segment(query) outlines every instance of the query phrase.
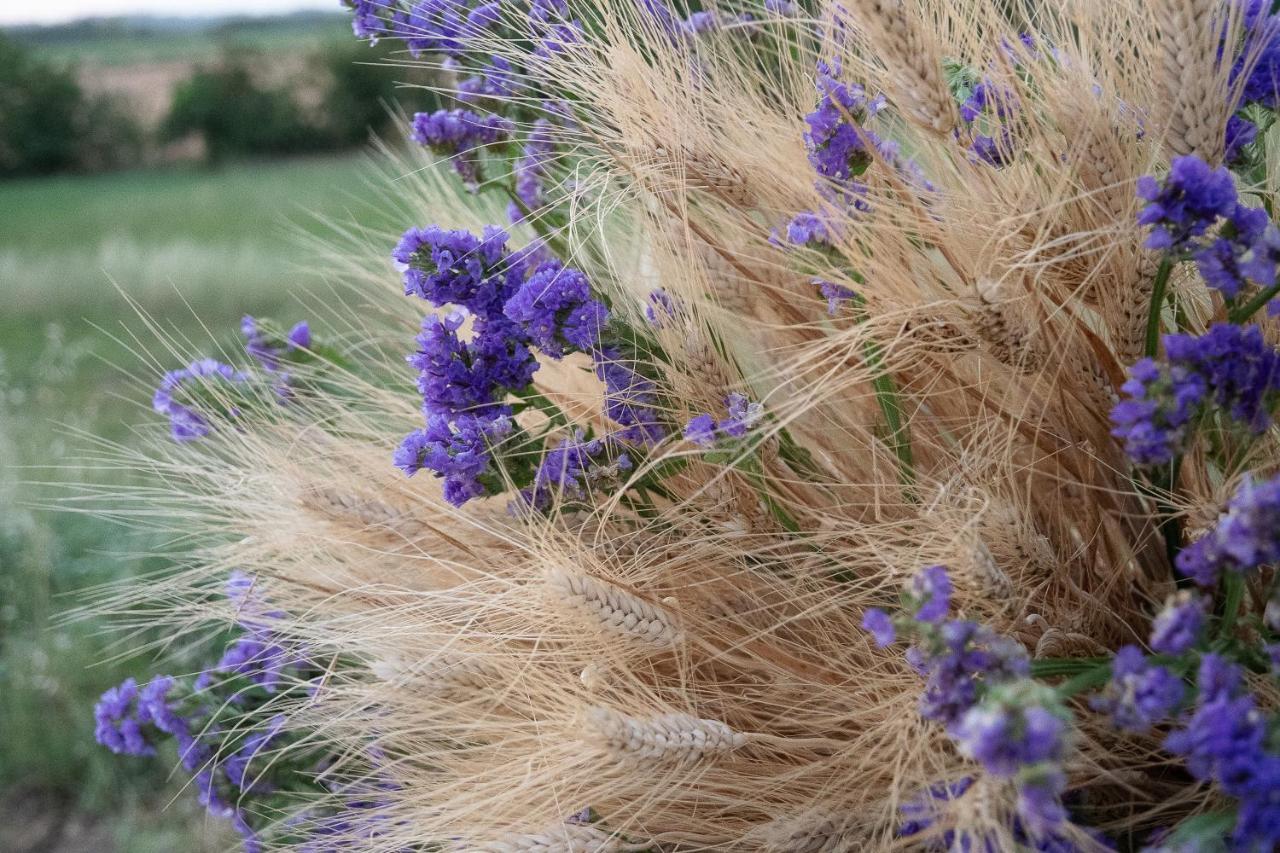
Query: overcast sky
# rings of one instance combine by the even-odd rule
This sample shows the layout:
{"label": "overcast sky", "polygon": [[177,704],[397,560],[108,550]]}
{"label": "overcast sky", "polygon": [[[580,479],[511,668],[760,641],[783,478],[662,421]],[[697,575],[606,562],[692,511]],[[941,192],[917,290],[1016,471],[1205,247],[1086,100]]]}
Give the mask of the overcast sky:
{"label": "overcast sky", "polygon": [[337,10],[340,5],[338,0],[38,0],[34,2],[19,0],[0,0],[0,26],[31,23],[58,23],[85,17],[135,14],[156,14],[170,16],[191,16],[229,14],[271,14],[307,9]]}

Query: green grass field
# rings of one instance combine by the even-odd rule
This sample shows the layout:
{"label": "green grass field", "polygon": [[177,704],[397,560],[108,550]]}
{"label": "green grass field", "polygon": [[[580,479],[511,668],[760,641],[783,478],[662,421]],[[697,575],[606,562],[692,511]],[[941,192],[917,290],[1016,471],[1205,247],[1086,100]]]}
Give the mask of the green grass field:
{"label": "green grass field", "polygon": [[[164,325],[195,341],[229,343],[244,312],[293,320],[302,315],[289,297],[307,263],[288,224],[321,234],[316,217],[378,225],[361,201],[365,174],[360,157],[235,166],[218,171],[168,171],[0,183],[0,288],[7,309],[0,317],[0,732],[0,824],[0,850],[153,851],[223,849],[223,828],[205,821],[166,763],[117,759],[93,742],[91,708],[99,692],[128,675],[146,676],[150,659],[118,658],[118,638],[93,621],[67,624],[58,615],[83,601],[83,589],[165,566],[157,560],[121,556],[149,551],[156,544],[92,517],[32,509],[66,493],[66,485],[127,476],[82,468],[75,461],[86,446],[76,431],[128,442],[132,425],[155,421],[145,391],[158,377],[111,337],[129,328],[148,336],[120,289]],[[48,836],[35,842],[11,835],[31,830],[30,810],[49,819]],[[67,839],[70,814],[88,827],[81,847]]]}

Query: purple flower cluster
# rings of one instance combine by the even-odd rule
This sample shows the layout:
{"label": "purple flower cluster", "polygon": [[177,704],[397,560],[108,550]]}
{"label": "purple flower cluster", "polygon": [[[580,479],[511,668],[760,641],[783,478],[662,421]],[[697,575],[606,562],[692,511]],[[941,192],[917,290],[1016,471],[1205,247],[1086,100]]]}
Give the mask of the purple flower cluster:
{"label": "purple flower cluster", "polygon": [[834,316],[838,313],[842,303],[853,300],[857,297],[857,293],[848,287],[822,279],[814,279],[813,284],[818,288],[820,293],[827,301],[829,315]]}
{"label": "purple flower cluster", "polygon": [[817,86],[820,98],[817,107],[804,118],[807,126],[805,137],[809,161],[819,175],[840,184],[846,184],[864,172],[872,162],[876,138],[859,125],[884,107],[883,98],[869,98],[861,86],[840,82],[841,68],[839,61],[829,64],[820,61],[817,66]]}
{"label": "purple flower cluster", "polygon": [[1059,766],[1069,750],[1070,718],[1052,689],[1028,680],[1019,680],[993,687],[983,701],[968,710],[953,729],[952,734],[963,754],[979,762],[991,776],[1016,779],[1018,790],[1017,815],[1032,836],[1044,836],[1061,827],[1067,816],[1060,797],[1066,786],[1066,778]]}
{"label": "purple flower cluster", "polygon": [[1117,728],[1127,731],[1140,733],[1171,717],[1181,703],[1185,692],[1182,680],[1166,667],[1150,664],[1138,646],[1126,645],[1116,653],[1112,666],[1112,677],[1105,691],[1091,699],[1091,707],[1108,714]]}
{"label": "purple flower cluster", "polygon": [[495,114],[482,115],[466,109],[439,109],[432,113],[419,113],[414,116],[411,136],[414,141],[450,158],[453,166],[468,187],[474,190],[480,184],[480,150],[509,139],[513,128],[510,120]]}
{"label": "purple flower cluster", "polygon": [[1149,645],[1157,653],[1176,656],[1183,654],[1195,646],[1202,636],[1206,621],[1206,603],[1203,598],[1188,590],[1184,590],[1171,596],[1153,621]]}
{"label": "purple flower cluster", "polygon": [[514,165],[515,193],[521,204],[511,203],[508,208],[508,217],[513,224],[523,222],[526,211],[535,213],[545,206],[544,183],[548,177],[548,167],[554,155],[553,126],[549,120],[542,118],[536,121],[525,141],[520,156]]}
{"label": "purple flower cluster", "polygon": [[212,386],[215,382],[241,383],[246,380],[245,375],[231,366],[211,359],[194,360],[187,368],[166,372],[153,396],[153,410],[169,417],[172,437],[175,441],[186,442],[205,437],[213,430],[208,418],[182,400],[184,390]]}
{"label": "purple flower cluster", "polygon": [[560,358],[572,351],[592,352],[599,348],[601,335],[610,316],[607,308],[593,296],[590,282],[582,272],[553,261],[540,264],[506,303],[503,310],[508,318],[521,326],[532,341],[540,350],[553,358]]}
{"label": "purple flower cluster", "polygon": [[[988,79],[983,79],[974,85],[968,96],[960,105],[960,115],[965,124],[985,126],[990,133],[973,130],[969,149],[974,159],[996,167],[1007,165],[1012,160],[1014,152],[1014,141],[1009,121],[1016,111],[1016,96],[1010,91]],[[1016,60],[1011,50],[1010,57]]]}
{"label": "purple flower cluster", "polygon": [[1271,110],[1280,109],[1280,17],[1264,14],[1262,4],[1255,3],[1246,9],[1244,20],[1245,37],[1240,51],[1232,67],[1231,81],[1234,86],[1243,77],[1241,104],[1257,104]]}
{"label": "purple flower cluster", "polygon": [[867,610],[862,623],[882,648],[894,642],[900,630],[913,636],[916,642],[907,651],[907,661],[927,680],[920,701],[921,716],[944,725],[962,753],[982,764],[990,775],[1014,780],[1018,791],[1017,818],[1021,829],[1033,839],[1054,839],[1067,817],[1061,799],[1067,781],[1060,767],[1069,745],[1069,717],[1053,690],[1029,680],[1030,664],[1024,647],[974,622],[948,619],[953,588],[945,568],[933,565],[917,574],[904,592],[904,613],[896,618],[878,609]]}
{"label": "purple flower cluster", "polygon": [[1112,410],[1113,435],[1124,440],[1127,454],[1138,464],[1162,464],[1171,460],[1183,447],[1192,421],[1210,404],[1258,434],[1269,426],[1271,402],[1280,385],[1280,354],[1266,343],[1257,327],[1244,328],[1229,324],[1216,324],[1202,336],[1165,335],[1166,363],[1143,359],[1131,367],[1128,380],[1121,388],[1130,398],[1122,401]]}
{"label": "purple flower cluster", "polygon": [[1197,677],[1198,695],[1194,711],[1180,728],[1171,733],[1165,740],[1165,749],[1184,758],[1189,772],[1198,780],[1215,782],[1223,793],[1238,800],[1239,804],[1231,840],[1233,850],[1272,850],[1280,840],[1280,758],[1273,746],[1271,734],[1273,719],[1261,712],[1251,694],[1243,690],[1240,668],[1215,654],[1205,654],[1201,661]]}
{"label": "purple flower cluster", "polygon": [[463,341],[457,333],[468,317],[464,311],[454,311],[444,317],[429,315],[424,319],[417,351],[408,357],[408,363],[419,371],[418,387],[424,401],[424,412],[429,416],[436,413],[480,413],[493,410],[507,392],[527,388],[537,367],[537,362],[527,343],[527,337],[502,316],[488,316],[475,321],[470,340]]}
{"label": "purple flower cluster", "polygon": [[[1214,170],[1194,155],[1174,159],[1169,175],[1162,184],[1148,175],[1139,180],[1138,192],[1148,203],[1139,215],[1138,224],[1153,226],[1146,246],[1193,258],[1205,282],[1229,299],[1234,299],[1249,285],[1269,287],[1277,283],[1277,270],[1280,266],[1280,232],[1265,209],[1240,204],[1231,175],[1224,166]],[[1256,129],[1239,118],[1229,128],[1228,149],[1246,144]],[[1220,225],[1217,236],[1205,237],[1207,231]]]}
{"label": "purple flower cluster", "polygon": [[[967,776],[953,782],[934,784],[899,807],[900,821],[897,832],[899,837],[921,836],[922,849],[935,853],[952,853],[959,850],[968,853],[1002,853],[1005,843],[1003,834],[990,830],[957,829],[943,826],[948,804],[960,800],[974,787],[974,777]],[[1029,834],[1021,816],[1015,815],[1009,830],[1017,849],[1045,853],[1081,853],[1083,848],[1063,832],[1046,831],[1034,836]],[[1084,829],[1084,833],[1091,839],[1090,851],[1115,849],[1114,845],[1097,831]]]}
{"label": "purple flower cluster", "polygon": [[288,354],[310,348],[312,344],[311,330],[307,321],[301,321],[293,326],[281,339],[275,336],[256,319],[248,314],[242,318],[240,328],[245,340],[245,351],[267,372],[274,373],[280,370],[282,361]]}
{"label": "purple flower cluster", "polygon": [[611,437],[589,438],[579,429],[572,439],[565,439],[547,453],[538,468],[532,486],[523,492],[522,496],[526,504],[538,510],[547,510],[558,500],[585,501],[593,489],[613,487],[633,468],[633,463],[626,450]]}
{"label": "purple flower cluster", "polygon": [[1152,231],[1146,242],[1148,248],[1177,252],[1182,251],[1222,218],[1232,216],[1237,206],[1237,195],[1231,175],[1225,167],[1213,169],[1197,156],[1187,155],[1175,159],[1163,184],[1150,176],[1143,176],[1138,183],[1138,195],[1148,202],[1137,218],[1139,224],[1152,227]]}
{"label": "purple flower cluster", "polygon": [[442,414],[429,415],[425,428],[410,433],[403,441],[393,456],[394,465],[409,475],[426,468],[444,479],[444,498],[457,507],[471,499],[503,491],[503,482],[493,463],[493,449],[513,432],[514,427],[508,407],[499,407],[496,411],[480,415],[458,413],[451,418]]}
{"label": "purple flower cluster", "polygon": [[[260,727],[237,732],[225,728],[223,712],[231,707],[251,718],[264,705],[283,676],[282,661],[287,660],[294,683],[304,685],[314,676],[309,663],[297,654],[286,655],[278,639],[271,636],[269,621],[280,613],[266,609],[259,598],[250,594],[252,581],[238,572],[228,583],[228,593],[247,635],[236,640],[213,669],[190,681],[159,675],[141,687],[131,678],[104,693],[94,709],[97,741],[118,754],[153,756],[164,739],[174,740],[183,769],[191,774],[201,802],[212,815],[228,819],[242,836],[246,853],[261,850],[261,842],[251,823],[249,808],[252,798],[270,795],[276,788],[270,777],[297,771],[286,768],[288,762],[254,763],[255,759],[286,737],[284,717],[273,716]],[[280,654],[255,655],[251,650],[280,649]]]}
{"label": "purple flower cluster", "polygon": [[1265,209],[1237,205],[1228,219],[1221,235],[1193,253],[1193,257],[1206,284],[1218,290],[1227,298],[1233,299],[1251,283],[1264,287],[1275,285],[1277,278],[1277,268],[1280,264],[1280,230],[1272,223]]}
{"label": "purple flower cluster", "polygon": [[654,382],[622,358],[621,354],[612,348],[603,348],[595,354],[596,374],[605,384],[605,415],[624,429],[617,433],[618,439],[637,444],[655,444],[665,436],[666,430],[662,420]]}
{"label": "purple flower cluster", "polygon": [[432,226],[425,228],[410,228],[403,236],[393,252],[393,259],[402,271],[406,295],[415,295],[438,306],[458,305],[466,308],[475,315],[485,317],[501,311],[501,307],[523,280],[525,270],[507,251],[507,233],[496,226],[487,226],[480,237],[464,230],[447,230]]}
{"label": "purple flower cluster", "polygon": [[707,413],[697,414],[684,427],[683,435],[687,440],[705,447],[713,446],[720,440],[741,438],[764,417],[764,409],[761,403],[751,401],[748,397],[740,393],[733,392],[725,400],[727,412],[725,417],[718,419]]}
{"label": "purple flower cluster", "polygon": [[1203,587],[1215,585],[1224,570],[1245,575],[1266,565],[1280,562],[1280,476],[1261,483],[1246,480],[1229,501],[1226,513],[1208,533],[1182,550],[1176,560],[1177,570]]}

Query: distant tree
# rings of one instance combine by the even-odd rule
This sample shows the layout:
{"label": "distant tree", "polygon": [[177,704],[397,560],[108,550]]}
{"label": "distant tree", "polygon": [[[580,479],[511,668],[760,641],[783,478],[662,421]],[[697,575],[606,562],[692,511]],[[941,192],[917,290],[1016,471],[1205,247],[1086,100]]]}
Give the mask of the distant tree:
{"label": "distant tree", "polygon": [[85,98],[71,71],[37,60],[28,49],[0,33],[0,176],[48,173],[76,167],[85,124]]}
{"label": "distant tree", "polygon": [[243,56],[229,55],[216,67],[200,69],[177,89],[169,112],[161,128],[162,137],[170,141],[196,132],[204,138],[210,160],[216,162],[230,158],[249,156],[269,156],[304,152],[326,147],[326,134],[308,121],[291,93],[284,89],[264,89],[254,79]]}

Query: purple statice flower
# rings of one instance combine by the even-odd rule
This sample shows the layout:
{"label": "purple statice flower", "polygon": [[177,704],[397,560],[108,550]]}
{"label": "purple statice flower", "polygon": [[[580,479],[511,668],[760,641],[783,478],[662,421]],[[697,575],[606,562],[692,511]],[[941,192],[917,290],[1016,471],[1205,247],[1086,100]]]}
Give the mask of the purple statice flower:
{"label": "purple statice flower", "polygon": [[1141,733],[1172,716],[1181,702],[1185,691],[1181,679],[1165,667],[1149,664],[1138,646],[1126,645],[1116,653],[1112,666],[1112,678],[1104,692],[1091,699],[1091,706],[1096,710],[1108,714],[1116,727],[1129,732]]}
{"label": "purple statice flower", "polygon": [[1270,109],[1280,108],[1280,18],[1269,15],[1264,16],[1260,7],[1255,15],[1251,12],[1243,17],[1247,33],[1242,49],[1234,63],[1231,74],[1231,81],[1233,85],[1244,75],[1241,100],[1244,104],[1255,103]]}
{"label": "purple statice flower", "polygon": [[1013,114],[1015,107],[1015,94],[1006,88],[998,86],[990,80],[984,79],[975,85],[966,99],[960,104],[960,116],[965,123],[971,123],[984,115],[992,115],[1001,119],[1007,118]]}
{"label": "purple statice flower", "polygon": [[666,0],[635,0],[636,5],[641,14],[643,19],[654,23],[661,31],[674,41],[681,35],[681,22]]}
{"label": "purple statice flower", "polygon": [[945,567],[935,564],[922,570],[914,576],[910,588],[910,594],[916,608],[913,617],[916,621],[937,625],[946,619],[949,612],[953,588]]}
{"label": "purple statice flower", "polygon": [[498,24],[500,18],[498,4],[484,3],[473,9],[466,0],[416,0],[409,7],[408,13],[397,13],[395,21],[396,35],[403,38],[407,49],[416,58],[427,52],[443,53],[451,57],[460,57],[472,51],[475,40]]}
{"label": "purple statice flower", "polygon": [[305,320],[294,325],[282,340],[274,339],[251,314],[242,317],[240,329],[245,341],[245,350],[265,371],[273,373],[279,371],[282,359],[287,353],[309,348],[312,341],[309,323]]}
{"label": "purple statice flower", "polygon": [[357,39],[366,39],[372,44],[376,44],[378,37],[387,32],[387,25],[384,17],[387,7],[386,0],[344,0],[345,4],[353,11],[352,30]]}
{"label": "purple statice flower", "polygon": [[1280,354],[1266,343],[1257,327],[1241,327],[1221,322],[1200,336],[1176,334],[1163,337],[1168,361],[1164,364],[1143,358],[1130,369],[1130,377],[1121,389],[1131,397],[1112,409],[1113,435],[1124,440],[1127,454],[1138,464],[1164,464],[1182,448],[1190,421],[1210,402],[1230,417],[1258,434],[1270,425],[1270,403],[1280,385]]}
{"label": "purple statice flower", "polygon": [[1276,811],[1280,798],[1280,758],[1270,748],[1270,719],[1258,709],[1252,694],[1241,691],[1241,672],[1239,667],[1214,654],[1205,654],[1201,660],[1197,679],[1198,695],[1195,709],[1183,727],[1172,732],[1165,740],[1165,749],[1184,758],[1188,770],[1194,778],[1204,782],[1214,781],[1223,793],[1239,801],[1236,824],[1232,833],[1232,850],[1271,850],[1280,840],[1280,814]]}
{"label": "purple statice flower", "polygon": [[1247,147],[1255,142],[1259,130],[1256,124],[1246,118],[1237,114],[1233,114],[1228,119],[1225,136],[1225,150],[1224,159],[1229,165],[1241,161]]}
{"label": "purple statice flower", "polygon": [[598,348],[601,335],[609,318],[609,310],[593,296],[590,283],[585,274],[576,269],[563,266],[558,260],[541,263],[504,306],[506,316],[521,327],[535,345],[546,354],[557,359],[573,351],[592,352]]}
{"label": "purple statice flower", "polygon": [[764,0],[764,10],[771,15],[782,17],[792,17],[799,14],[799,10],[793,0]]}
{"label": "purple statice flower", "polygon": [[880,108],[880,99],[870,99],[860,85],[840,83],[841,66],[838,61],[830,64],[820,61],[817,66],[817,86],[820,97],[817,107],[806,116],[805,142],[809,151],[808,160],[820,176],[839,183],[848,183],[865,171],[872,161],[871,149],[875,145],[871,135],[858,125]]}
{"label": "purple statice flower", "polygon": [[183,388],[194,385],[199,386],[215,381],[234,383],[245,382],[245,375],[228,365],[210,358],[193,361],[187,368],[166,372],[153,396],[153,410],[169,417],[173,440],[180,442],[187,442],[207,436],[212,430],[212,425],[206,416],[190,406],[179,401],[179,394]]}
{"label": "purple statice flower", "polygon": [[659,403],[654,382],[637,370],[615,350],[607,348],[595,353],[595,367],[597,375],[605,384],[605,415],[623,428],[616,437],[624,441],[641,444],[653,444],[665,437],[666,431],[658,407]]}
{"label": "purple statice flower", "polygon": [[860,626],[872,635],[876,645],[881,648],[887,647],[896,641],[896,630],[892,618],[884,611],[878,608],[870,608],[865,612]]}
{"label": "purple statice flower", "polygon": [[519,92],[523,87],[516,68],[506,59],[500,56],[491,56],[475,73],[459,82],[457,89],[457,100],[465,104],[475,104],[484,98],[499,99],[511,97]]}
{"label": "purple statice flower", "polygon": [[287,343],[292,349],[304,350],[310,348],[312,344],[312,339],[311,332],[308,321],[304,320],[295,324],[289,331],[286,336]]}
{"label": "purple statice flower", "polygon": [[532,55],[545,62],[552,60],[567,53],[575,46],[583,43],[583,30],[579,21],[572,21],[556,23],[548,26],[537,43]]}
{"label": "purple statice flower", "polygon": [[951,728],[956,725],[978,700],[978,679],[989,685],[1026,676],[1029,672],[1029,662],[1022,646],[1014,641],[996,634],[986,627],[970,621],[952,620],[937,626],[936,635],[926,643],[916,645],[908,653],[908,659],[927,680],[920,701],[920,712],[923,717]]}
{"label": "purple statice flower", "polygon": [[1130,367],[1128,380],[1120,387],[1130,397],[1118,403],[1111,411],[1112,435],[1124,440],[1126,453],[1135,463],[1149,465],[1168,463],[1180,449],[1186,437],[1188,424],[1197,413],[1207,393],[1204,377],[1182,365],[1162,365],[1149,358],[1144,358]]}
{"label": "purple statice flower", "polygon": [[647,323],[654,328],[663,328],[666,321],[677,315],[677,306],[672,297],[662,288],[658,288],[651,291],[643,304],[644,316]]}
{"label": "purple statice flower", "polygon": [[1224,234],[1193,254],[1198,268],[1207,285],[1220,291],[1228,298],[1235,298],[1250,282],[1265,287],[1275,284],[1280,263],[1280,230],[1271,222],[1266,210],[1238,205],[1229,220]]}
{"label": "purple statice flower", "polygon": [[690,36],[695,37],[714,32],[720,28],[720,21],[715,11],[698,11],[689,15],[680,25],[683,32]]}
{"label": "purple statice flower", "polygon": [[155,750],[143,729],[143,721],[140,717],[139,692],[136,680],[130,677],[120,684],[104,692],[95,707],[95,739],[116,754],[147,756],[155,755]]}
{"label": "purple statice flower", "polygon": [[818,288],[821,295],[827,300],[828,314],[833,316],[837,314],[842,303],[855,299],[858,295],[855,291],[845,286],[822,279],[814,279],[813,284]]}
{"label": "purple statice flower", "polygon": [[797,246],[812,245],[832,245],[834,236],[837,232],[832,228],[828,217],[819,213],[810,211],[802,211],[794,216],[787,225],[786,237],[789,242]]}
{"label": "purple statice flower", "polygon": [[564,439],[545,455],[536,472],[532,486],[521,494],[527,504],[539,510],[546,510],[558,500],[586,501],[591,490],[614,487],[633,466],[630,456],[611,436],[588,439],[580,429],[572,439]]}
{"label": "purple statice flower", "polygon": [[508,409],[504,407],[484,415],[460,414],[451,419],[442,415],[428,416],[425,428],[409,434],[394,454],[393,463],[410,476],[425,468],[444,480],[444,498],[455,506],[461,506],[471,499],[501,492],[504,484],[493,463],[493,448],[515,429]]}
{"label": "purple statice flower", "polygon": [[717,420],[712,415],[704,413],[695,416],[687,423],[682,433],[686,439],[702,446],[710,446],[722,439],[736,439],[744,437],[764,416],[763,405],[738,392],[733,392],[726,397],[725,404],[727,412],[725,417]]}
{"label": "purple statice flower", "polygon": [[521,264],[506,252],[507,232],[496,226],[487,226],[479,237],[466,230],[447,230],[431,226],[426,228],[412,228],[406,231],[393,252],[392,258],[402,272],[406,294],[420,297],[438,306],[460,305],[481,318],[500,313],[503,304],[518,286],[524,272]]}
{"label": "purple statice flower", "polygon": [[1261,433],[1270,425],[1269,404],[1275,391],[1280,390],[1280,353],[1266,343],[1258,326],[1243,327],[1220,322],[1199,336],[1177,334],[1165,336],[1163,340],[1168,360],[1172,365],[1181,366],[1203,377],[1209,399],[1235,421],[1244,425],[1256,433]]}
{"label": "purple statice flower", "polygon": [[1003,128],[997,136],[979,133],[974,135],[970,150],[974,160],[997,168],[1007,165],[1013,161],[1013,145],[1012,138],[1007,128]]}
{"label": "purple statice flower", "polygon": [[408,359],[409,364],[419,371],[418,388],[423,397],[425,414],[451,416],[465,412],[478,413],[497,407],[508,392],[524,390],[530,383],[539,365],[528,347],[528,338],[512,323],[500,315],[476,321],[470,341],[463,341],[457,333],[467,316],[458,310],[442,318],[431,314],[424,318],[421,334],[417,338],[418,348]]}
{"label": "purple statice flower", "polygon": [[763,417],[764,411],[761,403],[751,401],[747,396],[737,392],[731,392],[726,399],[727,416],[718,422],[717,427],[721,433],[731,438],[741,438]]}
{"label": "purple statice flower", "polygon": [[[897,836],[902,837],[918,835],[932,828],[942,816],[946,804],[960,798],[972,787],[974,780],[970,775],[953,782],[933,784],[899,806],[899,822]],[[938,840],[942,843],[942,849],[952,849],[954,839],[949,835]]]}
{"label": "purple statice flower", "polygon": [[716,440],[716,420],[711,414],[703,413],[695,416],[688,421],[682,433],[685,439],[702,446],[712,446]]}
{"label": "purple statice flower", "polygon": [[281,714],[276,714],[266,724],[264,728],[252,732],[245,738],[236,751],[222,760],[221,768],[230,782],[237,788],[244,792],[263,793],[265,789],[261,782],[250,771],[250,765],[261,754],[270,748],[279,737],[287,719]]}
{"label": "purple statice flower", "polygon": [[468,187],[475,189],[480,183],[479,152],[482,148],[508,139],[513,129],[511,122],[504,117],[494,114],[482,115],[466,109],[440,109],[432,113],[418,113],[413,117],[411,137],[414,141],[450,158],[452,165]]}
{"label": "purple statice flower", "polygon": [[1144,176],[1138,180],[1138,195],[1148,202],[1138,216],[1138,224],[1153,227],[1145,245],[1149,248],[1177,252],[1184,250],[1194,237],[1202,235],[1222,218],[1231,216],[1237,206],[1237,194],[1230,172],[1224,167],[1213,169],[1197,156],[1185,155],[1173,160],[1168,176],[1161,182],[1150,176]]}
{"label": "purple statice flower", "polygon": [[[214,668],[213,673],[245,677],[254,685],[274,694],[281,686],[289,669],[299,661],[298,657],[273,640],[269,633],[255,632],[238,638],[228,646]],[[208,687],[213,681],[212,672],[198,682],[198,688]]]}
{"label": "purple statice flower", "polygon": [[1190,650],[1198,641],[1204,629],[1206,620],[1206,603],[1201,597],[1187,589],[1169,597],[1163,608],[1153,620],[1150,641],[1151,648],[1157,653],[1178,656]]}
{"label": "purple statice flower", "polygon": [[542,118],[536,121],[522,148],[521,154],[514,165],[515,193],[522,205],[510,204],[507,214],[513,223],[523,222],[526,210],[535,213],[545,206],[544,183],[547,179],[549,166],[554,156],[553,125],[549,120]]}
{"label": "purple statice flower", "polygon": [[1017,814],[1032,835],[1042,835],[1060,826],[1067,816],[1060,799],[1067,782],[1058,766],[1066,755],[1070,731],[1067,717],[1052,689],[1028,680],[994,687],[983,701],[967,711],[951,731],[962,754],[977,761],[993,776],[1016,779],[1018,786]]}
{"label": "purple statice flower", "polygon": [[1280,475],[1261,484],[1247,478],[1229,502],[1226,513],[1208,533],[1182,550],[1176,560],[1178,570],[1204,588],[1214,585],[1224,570],[1246,575],[1265,565],[1280,561]]}

